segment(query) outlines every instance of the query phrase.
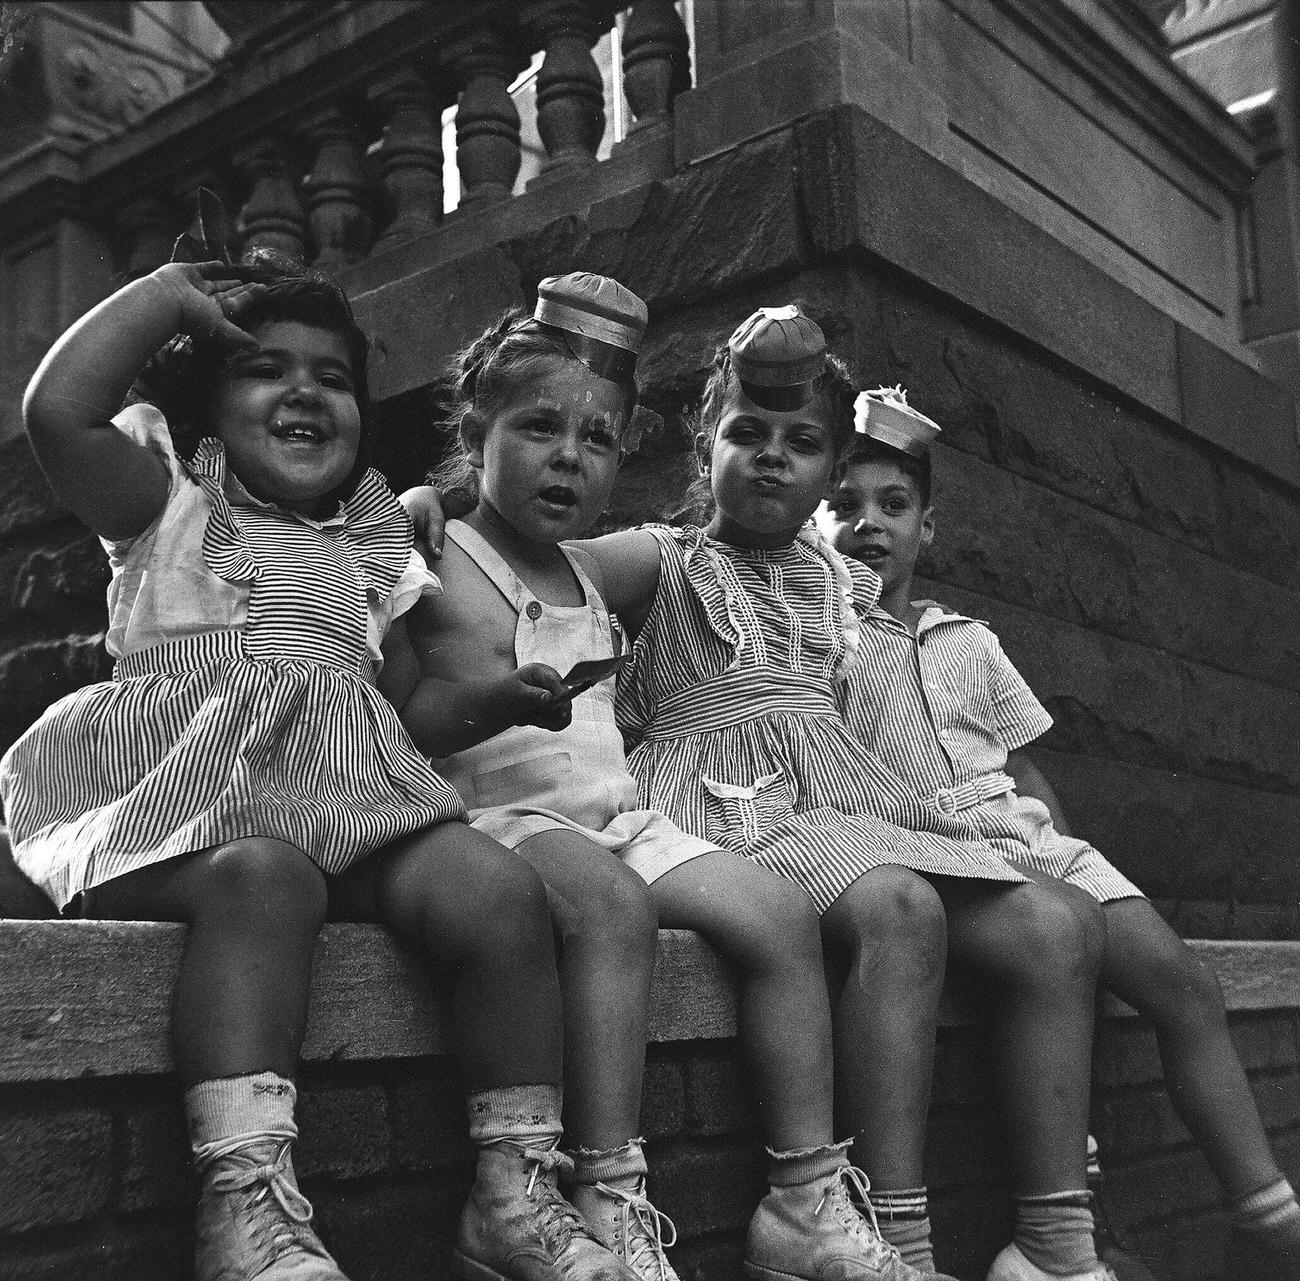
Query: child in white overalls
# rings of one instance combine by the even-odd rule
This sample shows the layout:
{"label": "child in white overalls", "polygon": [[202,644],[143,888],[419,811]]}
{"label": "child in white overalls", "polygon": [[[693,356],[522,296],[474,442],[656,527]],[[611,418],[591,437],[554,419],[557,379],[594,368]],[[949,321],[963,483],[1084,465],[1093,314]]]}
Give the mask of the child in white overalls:
{"label": "child in white overalls", "polygon": [[852,1202],[866,1187],[833,1135],[830,1019],[816,914],[808,895],[785,879],[677,828],[661,813],[641,809],[614,720],[612,678],[572,694],[561,677],[580,661],[613,658],[623,645],[604,603],[601,573],[587,552],[559,544],[589,530],[610,497],[635,400],[634,356],[648,317],[643,303],[611,279],[578,273],[541,282],[535,315],[510,314],[462,354],[457,381],[462,466],[443,480],[472,486],[477,504],[463,521],[450,521],[440,571],[445,593],[422,601],[407,619],[420,670],[402,714],[417,743],[461,793],[475,826],[516,850],[542,873],[562,943],[560,966],[565,1018],[565,1132],[574,1144],[572,1200],[597,1236],[645,1281],[674,1281],[663,1247],[672,1243],[670,1224],[645,1198],[646,1161],[636,1132],[657,924],[699,930],[732,963],[739,987],[741,1024],[769,1154],[769,1191],[751,1219],[745,1272],[757,1281],[840,1278],[844,1281],[919,1281],[926,1274],[905,1264]]}

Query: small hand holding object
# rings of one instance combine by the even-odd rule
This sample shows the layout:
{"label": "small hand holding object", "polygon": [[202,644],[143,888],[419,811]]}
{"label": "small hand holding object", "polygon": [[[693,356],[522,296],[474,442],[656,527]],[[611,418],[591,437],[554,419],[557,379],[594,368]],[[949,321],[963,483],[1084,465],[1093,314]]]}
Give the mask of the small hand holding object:
{"label": "small hand holding object", "polygon": [[530,663],[519,668],[501,682],[502,710],[508,714],[512,724],[530,724],[553,732],[562,730],[570,724],[572,716],[572,700],[563,680],[557,671],[546,664]]}

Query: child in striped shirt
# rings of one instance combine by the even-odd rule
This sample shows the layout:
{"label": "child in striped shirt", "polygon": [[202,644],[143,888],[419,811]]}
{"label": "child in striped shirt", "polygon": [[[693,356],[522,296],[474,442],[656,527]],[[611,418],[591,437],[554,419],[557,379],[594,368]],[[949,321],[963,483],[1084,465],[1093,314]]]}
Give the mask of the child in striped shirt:
{"label": "child in striped shirt", "polygon": [[1015,867],[1076,886],[1102,904],[1107,928],[1100,981],[1154,1024],[1171,1100],[1210,1161],[1228,1197],[1243,1249],[1233,1260],[1231,1273],[1300,1278],[1300,1205],[1272,1155],[1247,1079],[1232,1045],[1218,983],[1138,890],[1093,847],[1071,835],[1052,787],[1022,749],[1053,723],[985,625],[929,601],[912,601],[914,563],[934,537],[930,447],[940,429],[908,406],[900,389],[864,393],[857,399],[857,434],[844,476],[818,513],[819,527],[841,553],[871,567],[883,580],[880,600],[863,614],[862,661],[851,674],[845,690],[845,717],[862,741],[898,774],[942,807],[972,823]]}
{"label": "child in striped shirt", "polygon": [[[479,1180],[465,1220],[503,1256],[533,1254],[527,1278],[617,1277],[614,1259],[590,1241],[596,1264],[581,1272],[557,1229],[573,1212],[543,1206],[519,1156],[558,1131],[561,1042],[558,979],[543,886],[531,867],[467,825],[459,797],[418,752],[375,684],[388,625],[436,582],[412,548],[411,524],[380,476],[364,467],[367,342],[338,286],[300,266],[257,254],[249,261],[173,262],[117,291],[62,335],[31,380],[23,412],[33,448],[58,496],[102,538],[113,567],[107,648],[117,661],[112,680],[80,689],[51,707],[0,760],[0,785],[19,865],[66,914],[100,919],[185,921],[190,926],[175,994],[172,1041],[200,1185],[196,1281],[345,1281],[314,1230],[293,1170],[295,1071],[304,1033],[313,948],[328,907],[386,923],[402,941],[454,970],[457,1047],[468,1085],[471,1135],[479,1145]],[[524,1169],[487,1204],[478,1187],[507,1159]],[[146,399],[118,412],[136,376]],[[514,1263],[490,1275],[524,1277]]]}
{"label": "child in striped shirt", "polygon": [[[439,697],[405,705],[414,736],[461,791],[476,826],[517,849],[544,875],[563,942],[561,969],[566,1013],[566,1124],[573,1141],[573,1199],[591,1227],[644,1281],[676,1281],[661,1238],[667,1220],[648,1202],[638,1120],[655,924],[698,930],[731,962],[739,982],[741,1023],[770,1154],[769,1190],[750,1221],[744,1267],[754,1281],[920,1281],[933,1275],[907,1266],[852,1202],[865,1185],[833,1133],[830,1023],[816,913],[800,888],[732,852],[714,833],[688,833],[639,801],[614,718],[611,671],[593,687],[569,694],[560,674],[576,663],[604,663],[622,652],[622,634],[612,629],[607,603],[627,608],[659,551],[639,539],[559,545],[586,531],[607,505],[636,397],[635,356],[648,316],[643,303],[612,279],[573,272],[542,281],[534,313],[511,312],[466,350],[457,371],[460,453],[445,479],[474,493],[474,507],[463,520],[448,522],[440,570],[448,592],[411,612],[410,629],[427,689]],[[411,503],[437,503],[436,491],[425,491]],[[525,721],[539,707],[550,719]]]}

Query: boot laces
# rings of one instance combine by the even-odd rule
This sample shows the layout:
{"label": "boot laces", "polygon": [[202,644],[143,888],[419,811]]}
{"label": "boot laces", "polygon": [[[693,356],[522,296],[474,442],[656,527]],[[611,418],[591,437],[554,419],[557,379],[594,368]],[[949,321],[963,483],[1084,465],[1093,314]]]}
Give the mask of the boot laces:
{"label": "boot laces", "polygon": [[202,1167],[217,1166],[211,1177],[211,1188],[221,1193],[251,1193],[248,1200],[252,1229],[257,1239],[268,1244],[279,1254],[294,1248],[320,1254],[323,1250],[309,1226],[314,1208],[289,1177],[291,1139],[280,1142],[272,1160],[263,1162],[250,1154],[246,1143],[219,1148],[205,1156]]}
{"label": "boot laces", "polygon": [[538,1232],[551,1241],[557,1253],[562,1252],[575,1237],[595,1240],[578,1211],[561,1196],[553,1174],[557,1172],[572,1173],[573,1159],[556,1148],[558,1136],[534,1147],[509,1138],[489,1140],[489,1143],[515,1149],[525,1163],[532,1166],[525,1188],[525,1194],[538,1210]]}
{"label": "boot laces", "polygon": [[[869,1199],[870,1183],[865,1173],[855,1166],[839,1167],[825,1187],[815,1213],[820,1215],[826,1207],[839,1224],[863,1244],[870,1264],[880,1266],[896,1261],[901,1261],[901,1256],[895,1247],[886,1241],[880,1233],[877,1217]],[[858,1202],[853,1199],[852,1192],[857,1194]]]}
{"label": "boot laces", "polygon": [[672,1281],[675,1275],[663,1252],[676,1243],[677,1231],[671,1219],[653,1206],[645,1196],[643,1184],[634,1193],[599,1182],[594,1185],[596,1190],[617,1202],[616,1217],[616,1242],[624,1243],[628,1263],[639,1276],[651,1281]]}

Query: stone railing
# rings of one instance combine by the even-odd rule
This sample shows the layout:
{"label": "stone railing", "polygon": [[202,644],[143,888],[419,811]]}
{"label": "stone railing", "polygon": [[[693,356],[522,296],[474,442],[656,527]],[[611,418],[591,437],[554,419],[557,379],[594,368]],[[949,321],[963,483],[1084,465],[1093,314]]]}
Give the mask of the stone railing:
{"label": "stone railing", "polygon": [[437,227],[443,219],[443,111],[456,105],[455,154],[461,189],[456,215],[462,217],[511,195],[521,165],[520,114],[508,87],[541,54],[535,80],[536,128],[546,155],[537,182],[582,184],[606,132],[604,86],[591,46],[618,21],[622,85],[633,120],[628,137],[638,139],[662,131],[676,93],[689,85],[687,31],[671,0],[642,0],[630,6],[602,0],[543,0],[430,4],[412,0],[377,0],[373,3],[310,8],[288,29],[237,43],[209,79],[124,133],[78,156],[80,173],[34,174],[30,165],[0,166],[0,232],[18,233],[46,210],[51,194],[65,213],[91,221],[103,232],[120,277],[135,277],[166,260],[172,242],[194,216],[198,186],[214,188],[238,217],[247,244],[276,248],[333,271]]}

